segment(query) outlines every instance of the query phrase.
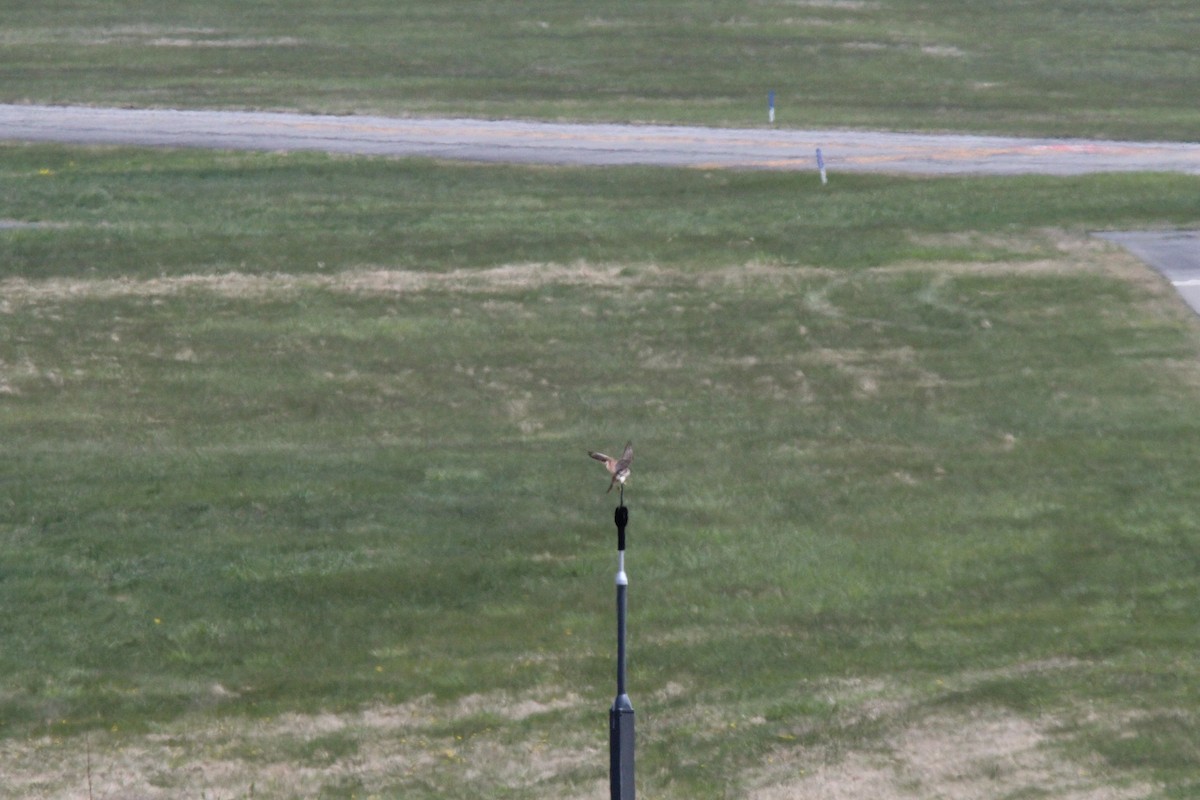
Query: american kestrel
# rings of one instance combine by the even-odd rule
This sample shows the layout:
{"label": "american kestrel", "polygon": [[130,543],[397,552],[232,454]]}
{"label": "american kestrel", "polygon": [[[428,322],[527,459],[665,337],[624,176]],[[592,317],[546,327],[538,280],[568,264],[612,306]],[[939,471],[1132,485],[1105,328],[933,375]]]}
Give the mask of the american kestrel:
{"label": "american kestrel", "polygon": [[587,451],[590,457],[604,463],[606,468],[612,476],[607,494],[618,482],[623,486],[630,473],[630,469],[633,458],[633,449],[631,441],[627,443],[620,459],[616,459],[602,453],[591,451]]}

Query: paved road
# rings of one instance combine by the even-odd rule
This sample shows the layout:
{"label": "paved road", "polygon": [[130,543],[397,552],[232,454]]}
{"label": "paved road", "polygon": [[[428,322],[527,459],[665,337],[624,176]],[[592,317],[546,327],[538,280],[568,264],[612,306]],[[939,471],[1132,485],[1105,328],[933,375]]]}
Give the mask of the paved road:
{"label": "paved road", "polygon": [[1132,231],[1128,232],[1108,232],[1095,234],[1099,237],[1122,245],[1134,255],[1160,272],[1170,281],[1182,297],[1196,312],[1200,314],[1200,232],[1192,231]]}
{"label": "paved road", "polygon": [[187,111],[0,105],[0,140],[49,141],[86,144],[112,144],[282,151],[303,150],[493,162],[589,165],[653,165],[714,168],[816,170],[815,151],[821,147],[828,172],[859,171],[924,174],[1039,174],[1062,175],[1118,171],[1163,171],[1200,174],[1200,144],[1130,142],[977,136],[757,129],[720,129],[678,126],[565,124],[533,122],[305,115],[261,112]]}

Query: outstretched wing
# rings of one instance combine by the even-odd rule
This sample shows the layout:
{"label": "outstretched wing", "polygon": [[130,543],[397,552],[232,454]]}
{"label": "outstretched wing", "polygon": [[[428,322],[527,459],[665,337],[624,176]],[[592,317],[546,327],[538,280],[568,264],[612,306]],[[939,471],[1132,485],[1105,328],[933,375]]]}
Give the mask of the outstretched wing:
{"label": "outstretched wing", "polygon": [[633,451],[632,442],[626,444],[621,459],[617,461],[614,467],[614,472],[619,473],[623,471],[628,470],[633,459]]}
{"label": "outstretched wing", "polygon": [[592,458],[599,461],[605,462],[606,464],[611,462],[614,460],[612,458],[602,453],[594,451],[588,451],[588,455]]}

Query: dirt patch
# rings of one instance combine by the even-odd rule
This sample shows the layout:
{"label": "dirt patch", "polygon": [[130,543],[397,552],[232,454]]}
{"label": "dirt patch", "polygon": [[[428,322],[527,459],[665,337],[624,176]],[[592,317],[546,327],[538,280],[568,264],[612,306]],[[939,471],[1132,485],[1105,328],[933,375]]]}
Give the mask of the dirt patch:
{"label": "dirt patch", "polygon": [[148,46],[157,47],[206,48],[230,48],[234,49],[268,47],[291,47],[303,45],[303,41],[294,37],[260,37],[256,38],[240,37],[203,39],[186,37],[159,37],[145,41]]}
{"label": "dirt patch", "polygon": [[[1002,708],[986,706],[950,711],[936,701],[936,695],[956,692],[991,681],[1089,669],[1090,663],[1066,657],[1016,663],[993,669],[967,671],[938,681],[934,697],[915,687],[901,687],[885,682],[832,682],[822,690],[837,711],[824,730],[806,727],[785,735],[750,782],[752,800],[782,800],[799,797],[815,800],[846,800],[869,797],[878,800],[989,800],[993,798],[1046,797],[1058,800],[1133,800],[1153,795],[1155,787],[1112,769],[1096,757],[1080,759],[1068,754],[1070,724],[1055,715],[1027,717]],[[1116,711],[1088,722],[1101,727],[1122,724]],[[858,738],[830,734],[830,730],[869,730]],[[816,740],[812,745],[790,743]],[[1084,714],[1099,713],[1091,707]]]}
{"label": "dirt patch", "polygon": [[772,754],[757,789],[748,796],[754,800],[789,800],[800,797],[816,800],[846,800],[869,797],[878,800],[920,799],[985,800],[1004,797],[1051,797],[1063,800],[1130,800],[1149,796],[1154,788],[1146,784],[1117,782],[1100,764],[1082,764],[1064,757],[1056,748],[1049,732],[1055,723],[1027,719],[1008,712],[991,710],[970,714],[939,714],[923,718],[889,735],[876,745],[838,756],[820,748],[781,749]]}
{"label": "dirt patch", "polygon": [[861,11],[876,10],[880,9],[880,3],[873,0],[772,0],[760,0],[760,4],[767,5],[774,5],[813,9],[822,9],[842,11]]}
{"label": "dirt patch", "polygon": [[[782,286],[815,279],[846,279],[846,272],[811,266],[751,262],[689,272],[655,265],[599,264],[577,262],[569,264],[523,263],[480,269],[458,269],[441,272],[366,267],[333,273],[280,273],[256,274],[233,272],[211,275],[187,275],[151,278],[53,278],[41,280],[18,278],[0,279],[0,296],[8,307],[80,299],[102,299],[120,297],[170,297],[196,291],[235,299],[284,298],[304,291],[319,290],[371,295],[439,291],[482,293],[537,289],[548,286],[584,286],[600,288],[648,288],[691,283],[701,287],[763,285]],[[934,248],[977,248],[1016,255],[993,261],[923,261],[904,262],[862,271],[866,275],[916,271],[951,276],[958,274],[1057,274],[1087,272],[1118,277],[1171,297],[1170,287],[1159,275],[1116,246],[1083,235],[1062,231],[1043,231],[1034,239],[977,234],[914,237],[914,243]],[[813,310],[837,313],[827,306],[828,287],[811,293],[805,303]]]}
{"label": "dirt patch", "polygon": [[943,58],[961,58],[966,57],[967,53],[961,49],[955,46],[945,45],[924,45],[919,48],[923,54]]}
{"label": "dirt patch", "polygon": [[229,31],[207,27],[144,25],[124,25],[120,26],[87,28],[50,28],[13,32],[0,37],[0,41],[12,44],[70,43],[82,46],[137,45],[152,47],[256,48],[262,47],[301,46],[304,41],[294,37],[248,37]]}
{"label": "dirt patch", "polygon": [[104,299],[120,297],[169,297],[194,292],[204,292],[234,299],[284,298],[303,291],[318,289],[339,292],[369,294],[398,294],[440,289],[449,291],[482,292],[537,288],[548,285],[618,286],[627,281],[622,276],[625,267],[616,266],[523,264],[477,270],[463,269],[441,272],[380,269],[350,270],[329,275],[272,273],[259,275],[235,272],[212,275],[187,275],[144,279],[126,278],[54,278],[42,280],[11,278],[0,281],[0,296],[10,305],[38,304],[76,299]]}
{"label": "dirt patch", "polygon": [[263,797],[315,797],[334,787],[361,787],[360,797],[414,780],[421,784],[454,787],[460,796],[464,786],[523,788],[577,771],[585,764],[603,764],[603,755],[595,743],[567,740],[551,742],[535,735],[514,741],[499,728],[477,723],[453,732],[465,720],[503,719],[506,724],[579,707],[584,701],[571,692],[545,691],[516,695],[501,692],[468,696],[448,705],[427,697],[347,714],[287,714],[268,720],[228,717],[201,723],[182,721],[163,726],[144,736],[125,736],[118,729],[67,738],[49,737],[0,743],[0,785],[20,797],[90,798]]}
{"label": "dirt patch", "polygon": [[[268,720],[232,716],[191,718],[160,725],[147,734],[126,735],[115,729],[66,738],[49,736],[0,742],[0,783],[15,796],[175,798],[293,797],[329,794],[403,796],[407,787],[454,797],[506,795],[553,798],[604,797],[607,759],[603,720],[591,700],[561,689],[522,693],[490,692],[441,703],[428,696],[348,713],[286,714]],[[1029,717],[989,706],[948,710],[924,688],[879,680],[830,680],[809,688],[830,713],[800,717],[788,728],[755,713],[736,714],[738,731],[752,728],[776,740],[757,765],[728,778],[736,796],[759,800],[860,800],[989,800],[993,798],[1052,797],[1058,800],[1140,800],[1156,790],[1094,757],[1075,758],[1066,746],[1073,719],[1048,715]],[[729,734],[731,715],[712,704],[680,702],[697,687],[670,683],[645,696],[641,712],[651,720],[643,735],[660,738],[682,730],[695,740],[717,740]],[[934,690],[935,695],[1000,677],[1084,669],[1088,665],[1069,659],[1056,659],[960,674]],[[638,771],[643,792],[670,795],[668,768],[649,759]],[[1108,728],[1129,723],[1114,710],[1088,723]],[[1082,714],[1100,713],[1090,705]]]}
{"label": "dirt patch", "polygon": [[0,231],[9,230],[29,230],[58,229],[70,227],[67,223],[39,221],[26,221],[11,219],[0,219]]}

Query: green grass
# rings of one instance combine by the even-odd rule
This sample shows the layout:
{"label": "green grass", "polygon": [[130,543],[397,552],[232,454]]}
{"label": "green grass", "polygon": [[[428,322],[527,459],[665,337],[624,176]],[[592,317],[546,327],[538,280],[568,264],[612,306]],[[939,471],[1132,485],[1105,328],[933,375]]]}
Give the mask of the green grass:
{"label": "green grass", "polygon": [[167,160],[135,151],[89,151],[13,146],[1,150],[0,176],[12,189],[1,212],[4,217],[43,225],[7,232],[0,243],[5,274],[26,277],[102,277],[224,273],[322,273],[377,265],[432,271],[533,262],[663,264],[688,270],[753,261],[861,269],[907,259],[977,261],[1052,257],[1053,242],[1020,236],[1006,246],[1003,235],[1045,226],[1085,229],[1191,224],[1200,210],[1190,177],[1117,174],[1074,179],[1039,177],[938,181],[838,174],[830,191],[822,191],[814,175],[685,170],[595,169],[571,170],[465,166],[449,168],[429,162],[355,159],[306,154],[265,157],[247,154],[175,153]]}
{"label": "green grass", "polygon": [[[656,170],[523,169],[313,156],[5,147],[0,218],[42,224],[0,231],[0,735],[12,748],[46,735],[78,755],[83,731],[97,740],[97,770],[121,742],[156,733],[191,757],[260,768],[259,797],[272,764],[318,770],[305,794],[468,797],[501,783],[504,797],[551,797],[586,791],[605,775],[603,755],[562,763],[540,782],[487,764],[604,747],[604,714],[612,693],[612,494],[585,450],[636,442],[630,490],[631,672],[640,728],[640,787],[649,797],[743,796],[773,758],[813,767],[814,753],[878,747],[901,722],[860,710],[903,697],[901,720],[990,708],[1060,721],[1062,740],[1120,781],[1157,780],[1182,793],[1194,773],[1197,718],[1198,511],[1195,401],[1200,328],[1164,283],[1086,230],[1197,224],[1197,179],[1149,175],[955,180],[838,176],[824,189],[809,176]],[[232,724],[417,703],[422,710],[398,752],[428,754],[386,777],[333,768],[367,761],[381,734],[355,728],[213,740]],[[476,698],[563,698],[577,699],[521,719]]]}
{"label": "green grass", "polygon": [[856,127],[1193,140],[1198,126],[1194,77],[1200,69],[1195,13],[1190,0],[1044,0],[1022,3],[824,1],[690,2],[644,5],[615,2],[465,3],[368,1],[336,6],[312,0],[275,0],[257,4],[171,1],[152,3],[7,4],[0,56],[0,99],[9,102],[292,109],[305,111],[668,122],[742,126],[766,124],[766,92],[777,91],[778,125],[793,127]]}
{"label": "green grass", "polygon": [[[603,795],[605,714],[613,692],[612,502],[586,448],[638,445],[631,488],[631,687],[638,715],[640,793],[653,798],[751,797],[761,787],[802,797],[846,771],[860,785],[902,785],[909,793],[1040,797],[1094,791],[1181,798],[1195,794],[1198,741],[1196,404],[1198,326],[1166,283],[1086,232],[1100,228],[1196,227],[1197,179],[1160,175],[934,180],[835,175],[824,189],[811,176],[696,171],[531,169],[329,157],[0,147],[0,783],[16,796],[142,792],[194,796],[566,797]],[[534,4],[9,4],[0,40],[0,101],[764,125],[766,90],[778,92],[779,125],[874,127],[1194,140],[1194,9],[1186,2],[830,3]],[[1033,756],[986,732],[990,720],[1035,727]],[[982,735],[987,755],[940,779],[935,765],[962,757]],[[922,735],[939,744],[915,772],[901,767]]]}

